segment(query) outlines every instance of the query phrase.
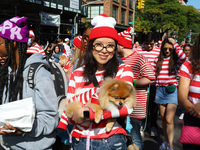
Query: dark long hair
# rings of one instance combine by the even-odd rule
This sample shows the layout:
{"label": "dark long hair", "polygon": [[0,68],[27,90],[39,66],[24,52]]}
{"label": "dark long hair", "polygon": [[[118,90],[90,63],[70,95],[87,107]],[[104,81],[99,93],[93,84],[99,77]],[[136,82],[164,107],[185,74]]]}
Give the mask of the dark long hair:
{"label": "dark long hair", "polygon": [[[160,72],[162,67],[163,61],[165,56],[164,51],[164,45],[167,43],[173,46],[173,44],[167,39],[169,38],[165,38],[163,42],[162,43],[162,44],[159,57],[158,56],[158,61],[156,67],[156,73],[158,76]],[[174,73],[176,71],[177,67],[177,59],[178,57],[174,49],[173,50],[173,51],[171,55],[170,54],[169,67],[168,71],[169,71],[168,75],[170,75]]]}
{"label": "dark long hair", "polygon": [[[16,59],[15,52],[13,48],[14,46],[13,41],[6,39],[5,40],[5,45],[8,56],[7,60],[6,60],[5,64],[0,66],[0,103],[1,105],[3,101],[2,100],[4,89],[5,87],[6,89],[6,95],[5,99],[7,98],[8,92],[9,94],[9,101],[16,101],[19,94],[19,98],[22,99],[23,92],[23,71],[26,60],[27,43],[24,43],[16,42],[18,48],[19,56],[19,66],[14,74],[14,69],[17,67],[15,63]],[[8,72],[8,68],[10,67],[11,69],[11,73],[9,76]],[[9,86],[8,85],[8,81],[10,81]],[[10,46],[10,50],[9,52],[9,48]]]}
{"label": "dark long hair", "polygon": [[[91,39],[93,40],[90,40],[86,49],[86,54],[84,56],[85,67],[84,68],[84,78],[85,80],[89,80],[89,82],[85,84],[88,85],[91,83],[92,83],[93,78],[97,70],[97,62],[94,58],[92,53],[93,47],[93,43],[95,39]],[[119,63],[117,59],[117,42],[115,41],[116,46],[115,48],[113,57],[104,65],[105,67],[104,78],[109,77],[114,78],[116,76],[118,69]]]}
{"label": "dark long hair", "polygon": [[86,42],[88,42],[89,37],[90,33],[93,28],[93,27],[90,22],[88,25],[84,30],[82,37],[81,44],[81,49],[80,47],[81,52],[79,54],[79,58],[78,63],[76,68],[77,68],[81,67],[83,59],[83,57],[85,53],[85,51],[83,49],[84,40]]}
{"label": "dark long hair", "polygon": [[200,36],[199,34],[194,44],[193,50],[191,52],[189,59],[191,62],[191,64],[192,72],[194,76],[198,73],[200,72]]}

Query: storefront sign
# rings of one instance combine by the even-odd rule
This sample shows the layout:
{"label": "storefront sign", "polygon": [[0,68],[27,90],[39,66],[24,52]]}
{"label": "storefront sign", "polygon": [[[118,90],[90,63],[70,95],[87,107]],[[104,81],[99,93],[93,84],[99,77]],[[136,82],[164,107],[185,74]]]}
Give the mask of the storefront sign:
{"label": "storefront sign", "polygon": [[70,0],[70,8],[79,9],[79,0]]}
{"label": "storefront sign", "polygon": [[51,14],[43,12],[40,13],[41,17],[41,23],[42,25],[57,26],[57,27],[60,26],[60,15]]}

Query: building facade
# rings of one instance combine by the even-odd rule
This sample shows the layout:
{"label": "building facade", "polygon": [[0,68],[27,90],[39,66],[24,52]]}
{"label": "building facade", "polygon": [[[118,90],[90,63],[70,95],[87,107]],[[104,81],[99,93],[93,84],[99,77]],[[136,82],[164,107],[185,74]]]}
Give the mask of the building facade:
{"label": "building facade", "polygon": [[29,29],[31,29],[35,32],[37,42],[42,43],[40,44],[45,44],[47,40],[51,42],[55,42],[57,38],[59,38],[63,39],[67,37],[71,39],[73,39],[74,35],[78,33],[78,29],[77,22],[79,22],[80,17],[85,17],[86,14],[81,10],[82,0],[3,0],[2,2],[1,0],[0,11],[0,22],[1,24],[4,20],[9,19],[15,16],[20,16],[20,17],[24,16],[28,18],[27,21]]}
{"label": "building facade", "polygon": [[100,14],[107,14],[105,15],[111,16],[115,18],[117,22],[116,28],[119,32],[120,31],[127,29],[128,26],[131,26],[133,19],[133,1],[131,0],[107,0],[97,1],[97,2],[89,0],[85,0],[86,3],[88,3],[88,14],[87,21],[91,21],[91,19]]}

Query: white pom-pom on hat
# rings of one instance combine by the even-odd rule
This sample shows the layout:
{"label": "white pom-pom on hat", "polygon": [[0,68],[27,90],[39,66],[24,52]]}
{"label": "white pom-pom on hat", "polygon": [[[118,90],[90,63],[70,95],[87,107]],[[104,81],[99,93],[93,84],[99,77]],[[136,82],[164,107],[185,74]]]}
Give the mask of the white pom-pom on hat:
{"label": "white pom-pom on hat", "polygon": [[132,39],[131,35],[133,32],[133,28],[132,27],[128,27],[130,28],[126,28],[128,29],[124,31],[119,33],[118,34],[124,38],[130,41],[132,41]]}
{"label": "white pom-pom on hat", "polygon": [[114,28],[116,24],[116,20],[112,17],[108,17],[107,15],[103,14],[98,16],[97,16],[92,19],[91,24],[95,27],[93,28],[100,27],[101,27],[105,26]]}
{"label": "white pom-pom on hat", "polygon": [[91,31],[88,41],[90,41],[92,39],[100,38],[104,37],[111,38],[117,41],[118,41],[118,34],[116,29],[114,28],[116,24],[116,20],[112,17],[108,17],[108,16],[104,14],[100,14],[102,15],[97,16],[92,19],[91,23],[94,27]]}

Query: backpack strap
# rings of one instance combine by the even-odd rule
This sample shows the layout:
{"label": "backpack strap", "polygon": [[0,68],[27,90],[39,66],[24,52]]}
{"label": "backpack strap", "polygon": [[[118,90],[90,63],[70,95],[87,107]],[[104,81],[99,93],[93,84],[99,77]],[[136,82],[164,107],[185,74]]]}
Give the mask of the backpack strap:
{"label": "backpack strap", "polygon": [[100,87],[96,77],[94,73],[92,81],[95,88],[96,87]]}
{"label": "backpack strap", "polygon": [[68,87],[68,80],[64,71],[62,67],[61,67],[59,63],[51,62],[49,62],[50,66],[51,73],[54,81],[54,84],[57,95],[58,102],[60,103],[62,99],[66,98]]}
{"label": "backpack strap", "polygon": [[35,82],[36,78],[37,77],[35,77],[39,69],[44,66],[46,69],[48,66],[42,63],[34,63],[30,65],[29,68],[27,76],[27,81],[29,85],[30,88],[34,89],[36,81]]}

